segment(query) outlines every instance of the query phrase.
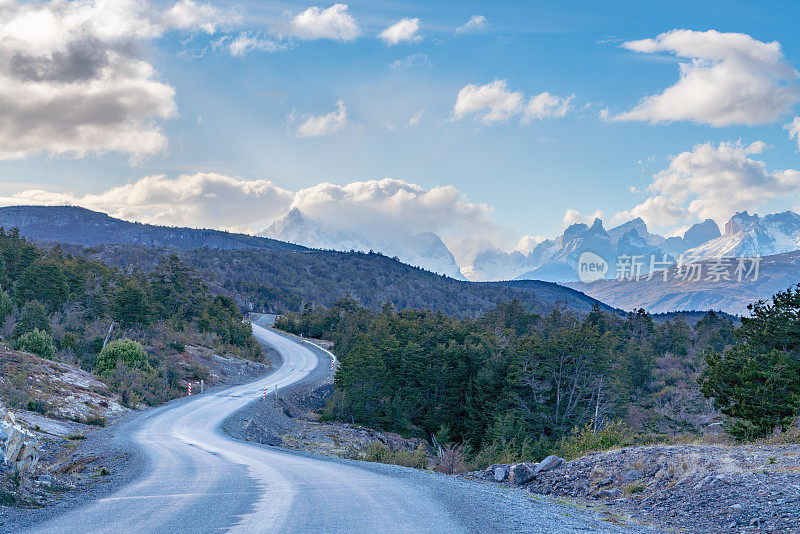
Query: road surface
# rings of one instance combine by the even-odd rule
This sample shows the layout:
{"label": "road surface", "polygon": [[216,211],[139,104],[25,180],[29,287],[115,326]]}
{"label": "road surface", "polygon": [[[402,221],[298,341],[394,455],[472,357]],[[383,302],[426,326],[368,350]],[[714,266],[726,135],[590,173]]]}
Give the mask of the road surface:
{"label": "road surface", "polygon": [[262,342],[274,346],[283,357],[283,363],[273,374],[252,383],[206,394],[150,411],[126,423],[120,431],[145,450],[149,459],[140,477],[116,492],[36,526],[32,532],[64,533],[89,532],[127,533],[140,532],[266,532],[370,532],[436,533],[497,531],[542,532],[632,532],[599,520],[594,515],[548,503],[538,503],[518,492],[510,494],[493,487],[459,479],[394,467],[333,459],[287,451],[234,440],[219,431],[219,424],[229,415],[257,398],[264,389],[283,388],[302,379],[320,363],[315,353],[303,345],[255,324],[254,335]]}

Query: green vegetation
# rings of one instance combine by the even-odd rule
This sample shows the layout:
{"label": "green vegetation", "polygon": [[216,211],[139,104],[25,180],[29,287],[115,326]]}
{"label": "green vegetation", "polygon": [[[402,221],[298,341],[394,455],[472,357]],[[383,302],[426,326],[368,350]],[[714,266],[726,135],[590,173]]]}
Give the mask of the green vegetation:
{"label": "green vegetation", "polygon": [[544,316],[526,311],[518,300],[503,304],[477,319],[456,319],[438,312],[398,310],[387,304],[379,313],[362,307],[351,299],[344,299],[328,309],[306,307],[301,313],[284,315],[276,325],[290,332],[333,339],[341,363],[335,378],[335,391],[324,416],[428,439],[434,434],[441,443],[463,444],[464,455],[470,462],[481,464],[539,458],[557,450],[569,456],[622,443],[624,433],[620,420],[633,432],[695,432],[711,410],[695,382],[704,366],[703,351],[726,346],[733,340],[733,323],[710,312],[692,328],[679,316],[657,325],[643,310],[623,317],[595,308],[583,317],[559,307]]}
{"label": "green vegetation", "polygon": [[45,331],[40,331],[37,327],[29,331],[17,338],[14,343],[14,349],[29,352],[37,355],[41,357],[50,359],[55,356],[56,350],[53,339],[49,333]]}
{"label": "green vegetation", "polygon": [[800,285],[774,295],[771,303],[760,302],[750,306],[751,317],[742,319],[742,326],[737,332],[739,343],[722,352],[712,352],[707,357],[708,367],[701,378],[702,390],[723,413],[734,419],[728,426],[729,433],[740,439],[753,439],[767,436],[777,429],[785,431],[800,412]]}
{"label": "green vegetation", "polygon": [[342,252],[296,249],[292,247],[227,250],[208,247],[185,251],[175,251],[131,245],[103,245],[84,250],[99,261],[125,269],[137,268],[150,273],[172,253],[184,264],[192,267],[210,284],[215,284],[251,302],[254,310],[270,313],[283,313],[302,310],[307,303],[329,307],[342,298],[352,298],[365,307],[378,311],[387,300],[398,309],[427,309],[443,312],[456,317],[476,317],[493,309],[500,303],[518,299],[527,310],[542,314],[549,313],[558,302],[587,313],[597,301],[571,289],[551,283],[536,281],[523,281],[495,283],[470,283],[449,278],[405,264],[377,253]]}
{"label": "green vegetation", "polygon": [[[11,341],[15,349],[74,364],[97,374],[121,395],[125,404],[133,406],[141,402],[157,404],[183,394],[182,378],[188,376],[209,377],[208,371],[176,362],[175,357],[190,343],[203,345],[230,355],[256,359],[263,357],[260,347],[252,337],[249,325],[244,323],[241,311],[232,299],[211,290],[198,274],[175,257],[162,255],[149,273],[132,268],[120,270],[82,256],[68,253],[58,246],[48,249],[40,248],[21,237],[16,229],[6,232],[0,228],[0,286],[8,290],[0,290],[0,324],[3,336]],[[7,376],[4,392],[8,405],[24,407],[27,400],[23,394],[25,377]],[[113,320],[114,325],[107,347],[100,353]]]}
{"label": "green vegetation", "polygon": [[131,369],[139,369],[147,371],[153,371],[149,364],[146,352],[140,343],[129,339],[119,339],[111,342],[102,350],[97,359],[95,366],[95,371],[102,374],[106,374],[115,369],[118,363],[123,364]]}
{"label": "green vegetation", "polygon": [[630,436],[620,420],[606,425],[599,429],[595,429],[591,424],[587,424],[582,427],[576,427],[571,434],[563,438],[558,444],[556,454],[569,461],[588,453],[605,450],[629,444]]}
{"label": "green vegetation", "polygon": [[347,458],[352,459],[410,467],[420,469],[428,469],[429,463],[423,446],[421,445],[413,450],[407,450],[399,448],[395,449],[390,448],[379,442],[372,442],[364,450],[351,450],[346,453]]}

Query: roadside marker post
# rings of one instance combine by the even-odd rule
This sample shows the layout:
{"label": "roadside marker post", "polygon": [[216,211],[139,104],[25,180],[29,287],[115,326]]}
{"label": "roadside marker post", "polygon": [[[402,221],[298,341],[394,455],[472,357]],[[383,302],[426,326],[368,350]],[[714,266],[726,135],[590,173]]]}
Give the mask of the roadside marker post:
{"label": "roadside marker post", "polygon": [[189,382],[188,387],[188,396],[191,396],[192,394],[192,384],[193,383]]}
{"label": "roadside marker post", "polygon": [[262,396],[262,400],[266,399],[267,393],[267,385],[264,386],[264,391]]}

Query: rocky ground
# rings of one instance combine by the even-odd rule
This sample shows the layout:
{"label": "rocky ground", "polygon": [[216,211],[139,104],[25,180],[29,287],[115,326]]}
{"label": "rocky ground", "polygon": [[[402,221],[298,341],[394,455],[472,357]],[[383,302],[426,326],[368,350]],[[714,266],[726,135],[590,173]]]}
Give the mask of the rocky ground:
{"label": "rocky ground", "polygon": [[534,473],[538,464],[516,464],[512,466],[498,466],[465,475],[470,478],[524,487],[533,494],[575,499],[593,506],[602,503],[617,515],[670,529],[694,532],[800,532],[800,445],[787,445],[720,446],[658,446],[636,447],[595,453]]}

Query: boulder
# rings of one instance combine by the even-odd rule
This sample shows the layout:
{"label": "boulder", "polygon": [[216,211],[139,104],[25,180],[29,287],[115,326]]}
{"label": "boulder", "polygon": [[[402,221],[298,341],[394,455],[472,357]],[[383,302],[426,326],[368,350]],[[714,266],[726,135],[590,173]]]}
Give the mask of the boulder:
{"label": "boulder", "polygon": [[12,413],[8,411],[0,424],[2,435],[6,437],[0,440],[0,455],[4,465],[9,465],[16,471],[24,471],[32,469],[38,464],[39,458],[39,443],[35,436],[25,430],[16,421]]}
{"label": "boulder", "polygon": [[600,490],[594,495],[598,498],[609,499],[614,499],[622,497],[622,491],[616,488],[614,489]]}
{"label": "boulder", "polygon": [[494,480],[497,482],[501,482],[505,480],[508,476],[509,470],[507,465],[499,465],[494,467],[493,474]]}
{"label": "boulder", "polygon": [[537,464],[533,470],[533,474],[537,474],[549,471],[555,469],[559,467],[564,463],[563,459],[555,455],[551,455],[546,458]]}
{"label": "boulder", "polygon": [[516,464],[512,464],[509,469],[509,482],[514,485],[522,485],[534,478],[534,471],[526,463],[518,463]]}
{"label": "boulder", "polygon": [[631,469],[624,472],[622,476],[623,481],[628,482],[633,482],[640,479],[642,476],[642,472],[636,469]]}

